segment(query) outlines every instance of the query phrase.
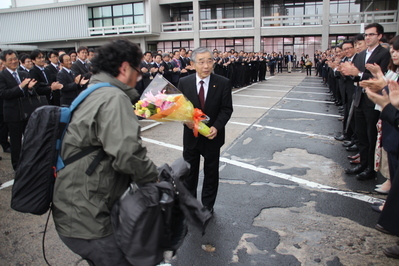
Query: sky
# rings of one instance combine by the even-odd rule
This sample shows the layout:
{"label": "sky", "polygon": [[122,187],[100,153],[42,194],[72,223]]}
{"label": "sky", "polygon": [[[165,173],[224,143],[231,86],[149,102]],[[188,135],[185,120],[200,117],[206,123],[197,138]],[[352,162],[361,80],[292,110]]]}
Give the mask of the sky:
{"label": "sky", "polygon": [[11,0],[0,0],[0,8],[8,8],[11,4]]}

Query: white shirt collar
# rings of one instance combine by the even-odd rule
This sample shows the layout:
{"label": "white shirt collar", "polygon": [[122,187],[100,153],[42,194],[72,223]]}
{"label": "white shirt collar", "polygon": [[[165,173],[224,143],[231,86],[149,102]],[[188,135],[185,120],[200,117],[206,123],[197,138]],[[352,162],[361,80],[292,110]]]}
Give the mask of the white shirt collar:
{"label": "white shirt collar", "polygon": [[196,76],[196,84],[198,85],[201,80],[203,80],[207,87],[209,85],[210,79],[210,75],[207,77],[203,79],[201,79],[198,75],[197,73]]}

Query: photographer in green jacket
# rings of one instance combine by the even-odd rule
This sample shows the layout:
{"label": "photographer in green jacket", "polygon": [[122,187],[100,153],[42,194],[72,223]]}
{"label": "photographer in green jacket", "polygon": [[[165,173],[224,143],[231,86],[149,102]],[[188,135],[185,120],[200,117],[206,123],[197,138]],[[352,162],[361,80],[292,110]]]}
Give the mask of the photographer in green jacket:
{"label": "photographer in green jacket", "polygon": [[127,40],[115,40],[99,48],[97,54],[92,60],[92,76],[89,85],[104,82],[110,83],[113,87],[102,87],[90,94],[74,112],[63,141],[61,154],[63,158],[68,158],[89,146],[99,146],[106,154],[90,176],[85,173],[98,151],[93,152],[79,160],[68,165],[59,172],[55,184],[53,203],[53,216],[57,232],[64,243],[73,251],[89,262],[90,265],[129,265],[122,252],[117,246],[112,228],[110,216],[112,206],[125,191],[133,180],[138,184],[150,182],[156,182],[158,173],[155,165],[147,156],[147,151],[142,145],[139,122],[133,111],[132,102],[138,99],[139,95],[134,88],[141,77],[139,67],[142,56],[142,52],[138,46]]}

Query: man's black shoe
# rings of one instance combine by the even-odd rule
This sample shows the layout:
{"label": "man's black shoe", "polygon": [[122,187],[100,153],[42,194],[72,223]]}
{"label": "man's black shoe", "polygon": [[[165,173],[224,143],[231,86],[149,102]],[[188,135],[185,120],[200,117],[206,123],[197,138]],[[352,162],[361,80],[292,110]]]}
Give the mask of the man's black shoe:
{"label": "man's black shoe", "polygon": [[337,136],[333,137],[336,139],[334,140],[343,141],[346,139],[346,136],[344,135],[339,135],[341,136]]}
{"label": "man's black shoe", "polygon": [[359,150],[356,144],[355,144],[351,146],[346,148],[347,151],[358,151]]}
{"label": "man's black shoe", "polygon": [[11,149],[9,146],[8,148],[4,150],[4,153],[11,153]]}
{"label": "man's black shoe", "polygon": [[359,165],[353,168],[349,168],[345,169],[345,173],[347,174],[351,174],[351,175],[355,174],[359,174],[363,172],[365,169],[365,167],[361,165]]}
{"label": "man's black shoe", "polygon": [[356,175],[356,179],[362,181],[364,180],[375,179],[376,175],[376,172],[375,171],[368,168],[366,169],[362,172],[360,174]]}
{"label": "man's black shoe", "polygon": [[390,247],[383,250],[383,253],[388,257],[392,258],[399,259],[399,245],[391,247]]}
{"label": "man's black shoe", "polygon": [[344,147],[349,147],[354,145],[356,143],[352,141],[343,141],[345,142],[341,145]]}

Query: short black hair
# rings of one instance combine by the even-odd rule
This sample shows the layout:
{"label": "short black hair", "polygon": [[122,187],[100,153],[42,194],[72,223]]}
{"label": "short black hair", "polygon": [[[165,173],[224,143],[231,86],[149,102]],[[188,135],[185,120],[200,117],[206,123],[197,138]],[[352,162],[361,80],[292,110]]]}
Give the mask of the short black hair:
{"label": "short black hair", "polygon": [[88,53],[93,52],[91,53],[95,53],[95,49],[93,48],[89,48],[88,51]]}
{"label": "short black hair", "polygon": [[133,43],[126,39],[116,39],[104,45],[97,49],[97,55],[93,58],[91,68],[93,74],[97,74],[101,72],[105,72],[115,77],[119,75],[119,68],[123,62],[128,62],[131,67],[136,68],[139,66],[143,55],[141,49],[137,44]]}
{"label": "short black hair", "polygon": [[59,53],[57,52],[59,51],[53,50],[48,53],[48,57],[50,58],[52,54],[56,55],[58,58]]}
{"label": "short black hair", "polygon": [[40,54],[44,55],[42,51],[38,49],[36,49],[32,51],[30,55],[31,60],[36,60],[36,59]]}
{"label": "short black hair", "polygon": [[364,40],[364,35],[363,34],[359,34],[355,36],[353,40],[355,41],[353,42],[362,41]]}
{"label": "short black hair", "polygon": [[62,59],[66,56],[70,56],[67,54],[61,54],[59,57],[59,61],[60,63],[64,63],[64,59]]}
{"label": "short black hair", "polygon": [[176,50],[173,52],[173,56],[174,55],[179,52],[180,53],[178,50]]}
{"label": "short black hair", "polygon": [[152,52],[150,51],[146,51],[144,54],[145,57],[147,54],[151,54],[152,57]]}
{"label": "short black hair", "polygon": [[351,44],[353,48],[354,46],[354,42],[351,40],[346,40],[342,43],[342,47],[344,44]]}
{"label": "short black hair", "polygon": [[6,55],[10,55],[14,54],[17,56],[18,56],[17,52],[14,50],[8,49],[10,50],[4,50],[4,51],[0,53],[0,59],[4,61],[6,61]]}
{"label": "short black hair", "polygon": [[78,53],[74,50],[70,50],[68,53],[69,56],[74,53],[76,54]]}
{"label": "short black hair", "polygon": [[21,63],[25,63],[26,59],[27,59],[29,58],[30,60],[30,56],[28,54],[24,53],[20,55],[19,58],[19,59]]}
{"label": "short black hair", "polygon": [[376,30],[379,35],[382,34],[384,34],[384,28],[381,24],[377,23],[370,23],[372,24],[367,24],[369,25],[365,26],[365,30],[369,29],[373,27],[376,27]]}
{"label": "short black hair", "polygon": [[79,53],[84,50],[86,50],[86,52],[88,52],[88,48],[85,46],[81,46],[77,49],[77,53]]}

